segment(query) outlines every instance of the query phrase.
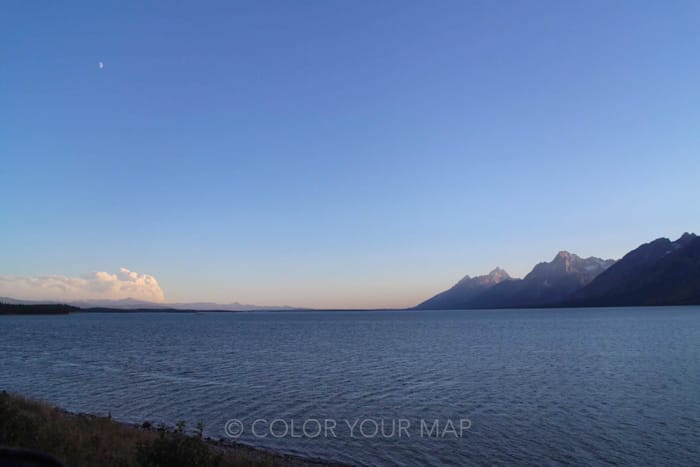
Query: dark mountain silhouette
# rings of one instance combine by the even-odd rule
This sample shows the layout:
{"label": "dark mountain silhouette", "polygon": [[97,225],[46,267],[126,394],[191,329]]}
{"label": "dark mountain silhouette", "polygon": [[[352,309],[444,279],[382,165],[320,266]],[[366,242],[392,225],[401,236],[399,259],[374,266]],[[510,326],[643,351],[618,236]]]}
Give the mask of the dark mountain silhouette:
{"label": "dark mountain silhouette", "polygon": [[626,255],[613,266],[597,277],[589,284],[573,294],[568,300],[561,303],[565,306],[631,306],[700,304],[700,237],[687,233],[674,242],[666,238],[660,238],[637,248]]}
{"label": "dark mountain silhouette", "polygon": [[525,278],[504,280],[493,283],[477,281],[479,287],[472,283],[473,279],[465,278],[450,289],[420,304],[415,308],[424,309],[457,309],[527,307],[543,306],[564,300],[577,290],[588,284],[598,275],[614,264],[614,260],[605,260],[593,257],[583,259],[566,251],[560,251],[551,262],[538,263]]}
{"label": "dark mountain silhouette", "polygon": [[467,307],[472,300],[489,288],[504,281],[508,281],[512,279],[505,270],[497,267],[488,274],[472,278],[468,275],[452,287],[444,292],[440,293],[420,304],[415,308],[424,309],[458,309]]}

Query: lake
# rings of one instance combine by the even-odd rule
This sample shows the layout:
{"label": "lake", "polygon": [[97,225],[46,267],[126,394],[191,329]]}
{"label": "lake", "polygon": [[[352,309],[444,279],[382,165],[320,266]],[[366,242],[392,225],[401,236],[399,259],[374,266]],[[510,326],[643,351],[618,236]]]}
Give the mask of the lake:
{"label": "lake", "polygon": [[206,434],[218,438],[236,436],[245,443],[285,452],[363,465],[573,464],[700,465],[700,307],[669,308],[464,311],[190,313],[133,313],[75,314],[64,316],[0,316],[0,388],[45,400],[72,411],[107,414],[120,421],[187,422],[190,427],[203,420]]}

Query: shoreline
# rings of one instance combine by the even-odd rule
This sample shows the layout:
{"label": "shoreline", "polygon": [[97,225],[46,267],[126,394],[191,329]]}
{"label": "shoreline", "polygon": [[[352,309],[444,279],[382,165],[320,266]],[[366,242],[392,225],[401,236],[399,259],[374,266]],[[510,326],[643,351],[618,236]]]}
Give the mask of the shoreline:
{"label": "shoreline", "polygon": [[166,308],[110,308],[106,307],[80,308],[68,305],[48,304],[27,305],[23,304],[10,304],[0,303],[0,316],[38,316],[88,314],[149,314],[153,313],[164,314],[227,314],[250,313],[329,313],[356,312],[360,313],[385,312],[430,312],[453,311],[465,312],[484,311],[502,311],[515,310],[519,311],[538,310],[587,310],[641,308],[673,308],[696,307],[700,304],[675,304],[659,305],[655,304],[643,305],[592,305],[584,306],[551,304],[539,306],[479,308],[453,309],[409,308],[355,309],[285,309],[221,310]]}
{"label": "shoreline", "polygon": [[[338,462],[275,451],[223,438],[217,439],[184,430],[184,424],[177,426],[155,425],[147,421],[140,424],[115,420],[108,416],[71,412],[53,404],[5,391],[0,391],[0,446],[35,450],[54,456],[62,462],[73,467],[85,465],[142,465],[144,456],[149,456],[150,462],[157,456],[163,457],[158,465],[178,465],[183,456],[198,456],[199,461],[206,459],[202,465],[215,466],[269,466],[292,467],[348,467],[352,465]],[[21,433],[12,432],[16,426],[24,427]],[[166,458],[179,450],[176,460]]]}

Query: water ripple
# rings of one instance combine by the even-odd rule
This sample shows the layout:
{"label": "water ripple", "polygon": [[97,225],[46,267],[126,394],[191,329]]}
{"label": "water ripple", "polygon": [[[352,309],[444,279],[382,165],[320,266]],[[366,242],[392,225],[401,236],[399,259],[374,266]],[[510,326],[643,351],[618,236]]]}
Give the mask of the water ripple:
{"label": "water ripple", "polygon": [[438,439],[417,436],[361,439],[342,432],[338,437],[261,439],[244,434],[244,442],[282,451],[365,465],[599,465],[603,464],[700,465],[700,308],[551,311],[547,310],[468,312],[288,313],[174,315],[162,314],[109,314],[31,317],[0,316],[0,387],[49,400],[70,410],[106,413],[124,421],[205,422],[207,435],[222,437],[224,423],[233,417],[250,422],[257,418],[303,421],[307,418],[354,419],[360,417],[419,420],[470,418],[473,427],[463,437]]}

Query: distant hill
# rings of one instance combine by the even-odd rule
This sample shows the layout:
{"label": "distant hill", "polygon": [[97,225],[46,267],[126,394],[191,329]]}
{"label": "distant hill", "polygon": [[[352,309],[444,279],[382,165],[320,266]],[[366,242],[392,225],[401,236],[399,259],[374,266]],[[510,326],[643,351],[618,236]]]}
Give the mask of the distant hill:
{"label": "distant hill", "polygon": [[[614,260],[608,260],[592,257],[585,259],[566,251],[560,251],[551,261],[537,264],[529,274],[522,279],[513,279],[509,277],[491,281],[480,280],[473,283],[474,279],[461,281],[451,288],[420,304],[415,308],[422,309],[439,309],[514,308],[541,306],[562,301],[576,291],[589,283],[598,275],[614,264]],[[490,276],[481,276],[475,279],[487,278]]]}
{"label": "distant hill", "polygon": [[693,234],[687,233],[674,242],[666,238],[660,238],[636,248],[586,286],[572,294],[570,298],[561,303],[566,306],[628,306],[700,304],[700,238]]}
{"label": "distant hill", "polygon": [[[235,303],[225,304],[220,304],[208,302],[181,303],[151,302],[130,298],[115,300],[103,299],[83,300],[73,301],[67,304],[78,309],[108,311],[106,310],[118,311],[122,310],[127,311],[131,310],[146,311],[150,310],[157,311],[254,311],[258,310],[275,311],[295,310],[296,308],[285,306],[264,306]],[[20,300],[4,297],[0,297],[0,302],[12,304],[34,305],[39,304],[56,304],[48,300],[40,302],[36,301]]]}
{"label": "distant hill", "polygon": [[39,315],[62,314],[81,311],[78,308],[66,305],[58,304],[26,304],[6,303],[0,301],[0,315],[7,315],[11,314],[16,315]]}

